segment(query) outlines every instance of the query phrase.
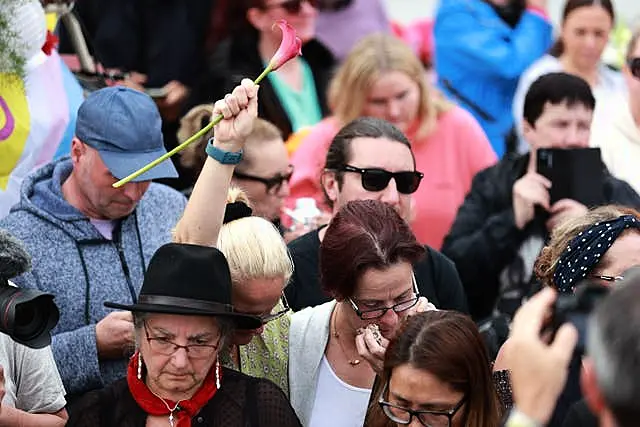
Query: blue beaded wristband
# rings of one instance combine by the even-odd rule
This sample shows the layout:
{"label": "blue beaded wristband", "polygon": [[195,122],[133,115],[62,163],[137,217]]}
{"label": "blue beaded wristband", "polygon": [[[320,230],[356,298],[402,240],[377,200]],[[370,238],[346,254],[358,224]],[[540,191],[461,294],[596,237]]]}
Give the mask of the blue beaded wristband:
{"label": "blue beaded wristband", "polygon": [[225,151],[213,145],[214,138],[210,138],[206,146],[205,150],[207,155],[222,164],[229,165],[237,165],[241,161],[243,154],[243,149],[238,152],[231,152]]}

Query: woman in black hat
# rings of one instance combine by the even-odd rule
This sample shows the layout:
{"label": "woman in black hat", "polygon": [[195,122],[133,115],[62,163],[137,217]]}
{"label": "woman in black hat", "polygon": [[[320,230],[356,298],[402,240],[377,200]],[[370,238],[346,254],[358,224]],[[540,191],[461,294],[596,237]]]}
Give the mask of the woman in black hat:
{"label": "woman in black hat", "polygon": [[137,302],[131,305],[104,303],[108,307],[133,311],[137,350],[130,360],[126,377],[101,390],[87,394],[70,415],[68,426],[153,426],[188,427],[192,425],[215,426],[251,426],[262,427],[301,426],[284,393],[274,384],[267,380],[254,378],[219,366],[218,353],[235,329],[255,329],[262,323],[258,317],[235,312],[231,304],[231,280],[228,264],[223,254],[215,248],[196,245],[170,243],[161,247],[152,258]]}

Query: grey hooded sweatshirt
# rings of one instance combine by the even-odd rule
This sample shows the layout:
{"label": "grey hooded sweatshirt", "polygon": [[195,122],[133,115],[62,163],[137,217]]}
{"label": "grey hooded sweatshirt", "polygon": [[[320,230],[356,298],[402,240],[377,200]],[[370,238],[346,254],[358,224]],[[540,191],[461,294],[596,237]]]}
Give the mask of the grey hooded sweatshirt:
{"label": "grey hooded sweatshirt", "polygon": [[100,388],[126,375],[127,353],[119,360],[98,360],[95,325],[112,310],[105,308],[103,302],[110,301],[129,304],[135,301],[141,287],[145,270],[154,252],[163,244],[171,241],[171,231],[181,216],[187,201],[179,192],[160,184],[152,183],[133,213],[119,221],[114,231],[112,241],[105,239],[85,215],[64,200],[61,187],[72,171],[72,161],[66,157],[47,165],[32,174],[23,182],[19,203],[12,208],[10,214],[0,221],[0,226],[24,242],[32,257],[32,270],[13,280],[19,287],[38,289],[55,295],[55,301],[60,310],[60,321],[53,331],[52,348],[57,366],[68,394],[72,397],[93,389]]}

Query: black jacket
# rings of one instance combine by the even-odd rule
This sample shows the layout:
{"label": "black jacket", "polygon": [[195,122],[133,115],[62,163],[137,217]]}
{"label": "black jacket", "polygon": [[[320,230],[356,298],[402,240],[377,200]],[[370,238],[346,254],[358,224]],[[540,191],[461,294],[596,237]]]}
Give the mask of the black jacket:
{"label": "black jacket", "polygon": [[[311,306],[316,306],[333,299],[322,291],[319,279],[319,258],[320,242],[318,229],[304,235],[289,243],[289,249],[295,266],[291,281],[285,289],[285,293],[290,306],[295,311]],[[414,265],[414,272],[420,294],[425,297],[439,309],[455,310],[460,312],[467,313],[466,299],[458,275],[452,262],[436,250],[426,246],[427,253],[425,257]]]}
{"label": "black jacket", "polygon": [[[455,263],[467,296],[470,313],[474,319],[479,320],[490,316],[498,298],[500,287],[500,272],[514,260],[523,241],[540,230],[540,221],[533,221],[523,231],[516,228],[512,204],[512,191],[514,183],[525,174],[529,161],[529,154],[520,156],[503,158],[499,163],[480,172],[474,177],[471,188],[458,212],[453,225],[443,244],[442,252]],[[626,182],[616,179],[605,170],[604,187],[603,192],[606,203],[615,203],[640,208],[640,197]]]}
{"label": "black jacket", "polygon": [[580,400],[573,405],[568,412],[563,424],[563,427],[597,427],[599,423],[598,419],[590,410],[585,400]]}
{"label": "black jacket", "polygon": [[[158,88],[172,80],[178,80],[190,88],[198,79],[205,66],[204,58],[205,40],[206,33],[209,28],[211,12],[217,0],[193,0],[186,2],[182,0],[79,0],[75,2],[74,11],[81,23],[87,44],[95,58],[107,68],[116,68],[126,71],[137,71],[148,75],[147,87]],[[69,34],[63,26],[59,26],[60,42],[60,53],[74,53]]]}
{"label": "black jacket", "polygon": [[[221,99],[245,78],[255,79],[263,71],[264,67],[258,49],[258,38],[256,34],[244,34],[229,38],[219,44],[209,61],[209,66],[204,78],[193,93],[192,105],[214,102]],[[318,41],[312,39],[302,47],[302,54],[312,70],[318,97],[323,116],[328,115],[328,110],[325,96],[328,84],[335,62],[334,58],[328,49]],[[267,78],[260,83],[259,110],[259,117],[269,121],[277,126],[282,132],[285,139],[292,133],[292,125],[273,87]]]}

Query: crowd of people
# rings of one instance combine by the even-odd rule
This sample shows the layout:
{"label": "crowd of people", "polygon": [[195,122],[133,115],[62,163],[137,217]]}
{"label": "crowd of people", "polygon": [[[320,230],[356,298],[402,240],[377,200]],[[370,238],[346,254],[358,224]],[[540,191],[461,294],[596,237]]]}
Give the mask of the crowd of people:
{"label": "crowd of people", "polygon": [[[16,338],[6,319],[14,315],[12,294],[0,292],[0,426],[136,426],[371,427],[412,426],[441,427],[634,426],[639,418],[636,373],[640,333],[636,298],[640,295],[640,176],[634,167],[640,135],[640,30],[632,36],[621,71],[604,64],[601,57],[617,18],[610,0],[567,0],[556,40],[545,0],[443,0],[432,23],[404,29],[389,21],[379,0],[221,0],[107,3],[78,0],[75,10],[94,58],[109,76],[103,88],[86,92],[71,118],[65,116],[48,150],[32,131],[27,145],[5,125],[0,137],[10,149],[0,186],[0,251],[0,286],[42,291],[53,296],[59,311],[48,341],[37,348]],[[257,84],[253,82],[278,49],[282,33],[272,28],[277,20],[286,19],[303,42],[301,52]],[[219,115],[222,119],[186,149],[120,186],[113,185],[194,135]],[[44,48],[27,59],[14,89],[29,88],[30,74],[49,59],[64,68],[56,51]],[[38,2],[26,1],[19,11],[34,22],[44,15]],[[58,28],[61,52],[71,47],[69,29]],[[7,124],[15,106],[0,92]],[[315,206],[309,218],[302,214],[301,205]]]}

